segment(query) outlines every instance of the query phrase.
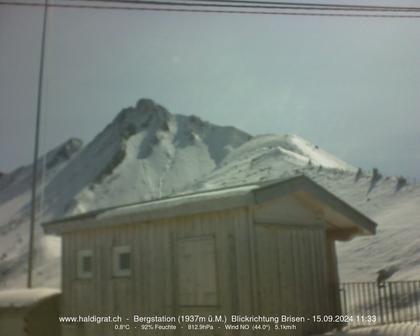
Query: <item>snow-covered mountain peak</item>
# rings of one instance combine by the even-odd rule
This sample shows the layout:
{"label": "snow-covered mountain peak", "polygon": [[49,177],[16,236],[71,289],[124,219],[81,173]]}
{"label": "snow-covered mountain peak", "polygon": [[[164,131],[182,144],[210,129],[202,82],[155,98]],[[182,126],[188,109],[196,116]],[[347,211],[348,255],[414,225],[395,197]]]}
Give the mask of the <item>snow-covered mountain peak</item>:
{"label": "snow-covered mountain peak", "polygon": [[[250,140],[252,136],[234,127],[228,126],[218,126],[202,119],[195,115],[188,116],[170,113],[167,109],[148,98],[141,98],[134,106],[128,107],[123,109],[101,134],[106,133],[110,130],[123,140],[131,141],[130,138],[135,135],[139,137],[139,133],[143,134],[142,139],[147,141],[143,142],[145,146],[158,144],[164,137],[175,145],[183,148],[187,146],[196,145],[200,142],[205,142],[206,145],[212,147],[224,142],[224,146],[235,148]],[[216,161],[220,161],[229,151],[222,150],[223,154],[217,156]]]}
{"label": "snow-covered mountain peak", "polygon": [[76,138],[71,138],[66,141],[48,153],[46,159],[46,165],[47,169],[48,169],[62,162],[70,159],[75,154],[80,151],[83,145],[83,140]]}
{"label": "snow-covered mountain peak", "polygon": [[[77,138],[71,138],[55,148],[43,155],[38,160],[38,180],[40,180],[42,175],[46,177],[53,174],[67,164],[76,154],[80,152],[83,146],[83,141]],[[9,173],[5,173],[0,180],[0,203],[5,200],[14,195],[15,193],[8,194],[7,189],[19,190],[19,192],[23,192],[23,190],[29,190],[30,185],[32,178],[32,165],[29,165],[20,167]]]}
{"label": "snow-covered mountain peak", "polygon": [[203,136],[202,132],[204,124],[199,118],[194,116],[188,117],[172,114],[164,107],[147,98],[141,98],[134,106],[123,109],[114,120],[104,131],[106,133],[110,128],[112,133],[117,137],[116,141],[120,142],[124,148],[131,147],[135,147],[139,149],[137,158],[144,159],[151,155],[156,147],[162,146],[167,147],[172,145],[177,146],[184,147],[196,144]]}
{"label": "snow-covered mountain peak", "polygon": [[289,150],[304,156],[308,159],[310,164],[317,166],[321,166],[325,168],[341,169],[348,171],[356,171],[357,169],[353,166],[337,158],[336,156],[332,155],[318,146],[308,141],[297,135],[292,134],[288,134],[284,136],[284,140],[283,147],[287,150]]}
{"label": "snow-covered mountain peak", "polygon": [[119,129],[123,131],[123,136],[131,135],[145,129],[152,130],[160,129],[168,131],[169,129],[169,121],[174,117],[167,109],[151,100],[146,98],[142,98],[137,102],[135,106],[129,107],[122,110],[113,121],[113,124],[118,124]]}
{"label": "snow-covered mountain peak", "polygon": [[355,172],[357,169],[351,165],[337,158],[326,151],[304,139],[296,135],[288,134],[284,135],[270,134],[256,136],[233,152],[224,159],[223,164],[227,164],[239,160],[248,160],[252,165],[256,165],[260,163],[265,166],[276,166],[281,165],[284,169],[286,164],[294,169],[306,166],[320,167],[330,169],[336,169],[346,171]]}

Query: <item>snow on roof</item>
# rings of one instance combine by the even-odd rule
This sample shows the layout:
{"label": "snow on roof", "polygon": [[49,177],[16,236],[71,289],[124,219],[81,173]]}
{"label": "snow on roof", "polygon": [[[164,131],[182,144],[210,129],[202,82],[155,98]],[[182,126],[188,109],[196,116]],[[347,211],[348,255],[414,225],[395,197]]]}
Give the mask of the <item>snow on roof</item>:
{"label": "snow on roof", "polygon": [[[150,202],[140,203],[112,210],[112,216],[115,216],[148,210],[161,209],[176,207],[191,204],[197,201],[202,202],[226,198],[241,197],[249,194],[252,190],[256,189],[260,186],[256,184],[254,185],[242,186],[228,189],[224,189],[208,191],[201,193],[192,193],[194,194],[181,195],[167,199],[157,200]],[[104,214],[109,213],[106,210]]]}
{"label": "snow on roof", "polygon": [[33,289],[16,289],[10,290],[0,291],[0,308],[9,308],[7,307],[16,308],[22,308],[31,306],[45,299],[59,294],[61,292],[57,289],[45,288],[35,288]]}
{"label": "snow on roof", "polygon": [[[47,222],[42,224],[46,230],[53,225],[87,220],[104,220],[110,218],[125,216],[135,213],[151,213],[158,210],[160,214],[165,214],[165,210],[182,207],[185,209],[190,208],[194,205],[199,204],[210,204],[211,202],[229,199],[242,199],[250,196],[250,192],[261,187],[261,184],[253,183],[244,185],[227,187],[218,189],[201,191],[176,195],[159,199],[128,204],[102,209],[100,209],[77,215]],[[200,206],[200,211],[204,209]]]}

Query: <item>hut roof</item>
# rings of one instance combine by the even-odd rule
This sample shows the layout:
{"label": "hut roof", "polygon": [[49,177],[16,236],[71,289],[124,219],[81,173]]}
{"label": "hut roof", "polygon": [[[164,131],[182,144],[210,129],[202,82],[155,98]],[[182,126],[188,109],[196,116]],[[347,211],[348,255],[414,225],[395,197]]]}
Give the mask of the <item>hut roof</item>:
{"label": "hut roof", "polygon": [[277,180],[205,191],[179,195],[161,199],[119,206],[97,210],[83,214],[43,223],[44,229],[47,233],[58,234],[71,231],[107,226],[123,225],[135,222],[145,222],[159,219],[218,211],[250,206],[254,206],[278,199],[291,194],[300,197],[305,197],[307,203],[312,207],[321,209],[325,216],[325,220],[338,229],[352,229],[355,234],[364,235],[375,233],[377,224],[369,218],[343,201],[333,194],[304,175],[300,175],[284,180]]}

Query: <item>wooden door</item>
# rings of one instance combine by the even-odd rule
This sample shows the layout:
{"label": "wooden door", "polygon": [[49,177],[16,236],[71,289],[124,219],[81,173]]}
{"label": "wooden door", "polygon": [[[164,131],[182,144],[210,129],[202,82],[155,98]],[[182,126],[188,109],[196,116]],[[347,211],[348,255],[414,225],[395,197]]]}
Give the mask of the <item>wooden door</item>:
{"label": "wooden door", "polygon": [[[176,310],[178,315],[190,316],[194,315],[205,316],[218,313],[220,307],[218,285],[218,277],[215,236],[211,235],[204,235],[202,236],[179,238],[176,239],[175,261],[176,269],[176,286],[175,301],[177,306]],[[192,323],[185,323],[179,333],[181,335],[193,334],[197,330],[186,329],[189,325],[205,325],[208,323],[201,320],[198,320]],[[200,330],[199,335],[216,335],[215,330]]]}

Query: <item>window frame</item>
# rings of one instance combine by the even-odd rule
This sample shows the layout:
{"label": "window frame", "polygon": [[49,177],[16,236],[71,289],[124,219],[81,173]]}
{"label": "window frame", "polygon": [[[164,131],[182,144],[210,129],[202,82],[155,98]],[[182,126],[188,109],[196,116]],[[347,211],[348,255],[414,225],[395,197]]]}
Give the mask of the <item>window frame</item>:
{"label": "window frame", "polygon": [[[82,249],[77,252],[77,278],[80,279],[89,279],[93,278],[94,270],[94,261],[93,250],[89,249]],[[85,257],[90,257],[91,261],[91,266],[90,271],[88,271],[84,270],[84,258],[87,258]]]}
{"label": "window frame", "polygon": [[[113,249],[113,254],[112,258],[113,264],[113,276],[116,277],[128,277],[132,275],[132,250],[130,245],[122,245],[118,246],[114,246]],[[124,253],[129,253],[129,268],[127,269],[122,269],[120,263],[120,258],[121,254],[126,254]]]}

